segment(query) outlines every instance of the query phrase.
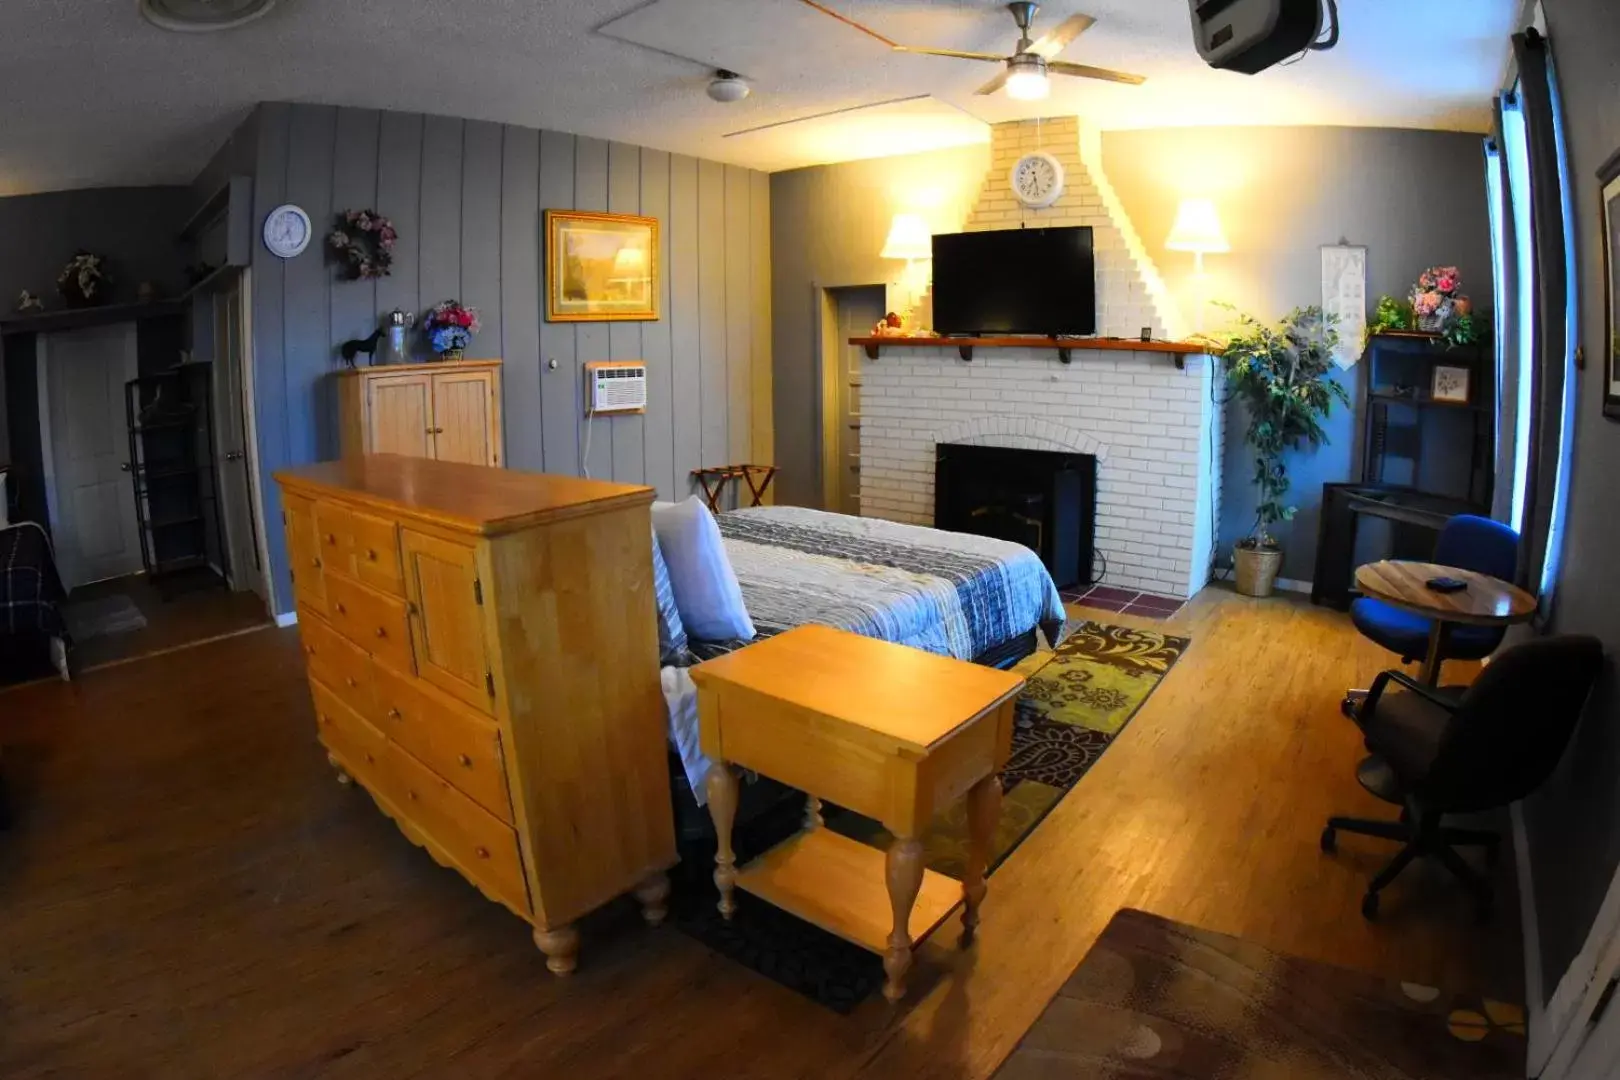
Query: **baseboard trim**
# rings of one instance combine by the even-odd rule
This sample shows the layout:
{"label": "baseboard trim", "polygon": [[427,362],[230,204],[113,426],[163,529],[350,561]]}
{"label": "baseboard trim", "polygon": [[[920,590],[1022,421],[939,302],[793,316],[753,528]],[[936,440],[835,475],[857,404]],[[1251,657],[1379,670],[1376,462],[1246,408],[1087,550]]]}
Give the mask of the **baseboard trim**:
{"label": "baseboard trim", "polygon": [[1528,1075],[1537,1075],[1546,1064],[1550,1056],[1548,1021],[1537,913],[1527,827],[1521,801],[1509,806],[1510,830],[1513,847],[1524,956],[1524,983],[1527,1014],[1528,1060],[1534,1067]]}
{"label": "baseboard trim", "polygon": [[298,615],[296,611],[283,613],[275,615],[275,622],[278,628],[286,628],[296,625],[298,621]]}
{"label": "baseboard trim", "polygon": [[1275,588],[1294,593],[1310,594],[1314,586],[1314,582],[1279,577],[1275,581]]}

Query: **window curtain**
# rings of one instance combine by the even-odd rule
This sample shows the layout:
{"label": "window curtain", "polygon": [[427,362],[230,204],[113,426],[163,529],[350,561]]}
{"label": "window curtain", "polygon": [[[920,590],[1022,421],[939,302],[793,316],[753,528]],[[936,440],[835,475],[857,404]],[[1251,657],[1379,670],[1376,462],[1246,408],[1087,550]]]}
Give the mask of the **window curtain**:
{"label": "window curtain", "polygon": [[1521,548],[1520,578],[1523,586],[1542,593],[1544,618],[1553,600],[1567,463],[1563,451],[1571,408],[1572,350],[1578,339],[1570,243],[1572,208],[1569,204],[1552,63],[1546,39],[1533,28],[1512,37],[1525,124],[1529,189],[1523,196],[1528,200],[1533,267],[1532,298],[1533,323],[1529,351],[1520,372],[1532,381],[1529,395],[1528,450]]}
{"label": "window curtain", "polygon": [[1517,305],[1518,267],[1514,239],[1513,210],[1509,197],[1503,149],[1502,96],[1498,97],[1493,135],[1484,142],[1488,203],[1492,242],[1495,305],[1494,327],[1496,387],[1495,462],[1491,514],[1497,520],[1516,525],[1513,514],[1515,431],[1519,366]]}

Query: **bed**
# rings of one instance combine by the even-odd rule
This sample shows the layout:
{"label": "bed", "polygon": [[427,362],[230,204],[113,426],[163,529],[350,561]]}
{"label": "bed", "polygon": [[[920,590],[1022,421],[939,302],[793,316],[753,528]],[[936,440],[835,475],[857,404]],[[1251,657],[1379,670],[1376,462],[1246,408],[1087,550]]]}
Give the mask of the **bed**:
{"label": "bed", "polygon": [[[1054,647],[1066,633],[1064,606],[1056,586],[1037,554],[1021,545],[995,539],[795,507],[763,507],[723,513],[716,518],[751,619],[762,638],[807,623],[823,624],[969,661],[1006,667],[1035,651],[1037,630]],[[686,839],[708,830],[701,781],[710,763],[699,748],[695,693],[681,664],[663,670],[663,687],[670,710],[678,823]],[[747,644],[741,641],[691,641],[692,663],[711,658]],[[750,801],[766,801],[762,780],[753,800],[746,791],[738,814],[747,816]]]}
{"label": "bed", "polygon": [[0,527],[0,684],[21,681],[56,672],[66,675],[67,632],[61,609],[65,594],[58,575],[49,538],[39,524],[24,522]]}

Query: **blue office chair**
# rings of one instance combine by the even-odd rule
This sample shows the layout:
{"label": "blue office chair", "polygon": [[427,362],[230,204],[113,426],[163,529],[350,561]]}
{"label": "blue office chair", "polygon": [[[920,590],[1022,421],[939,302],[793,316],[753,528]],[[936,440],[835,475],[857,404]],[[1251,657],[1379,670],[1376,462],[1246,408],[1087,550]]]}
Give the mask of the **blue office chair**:
{"label": "blue office chair", "polygon": [[[1493,520],[1471,515],[1459,515],[1451,518],[1441,530],[1431,562],[1488,574],[1511,583],[1517,571],[1519,536],[1512,528]],[[1351,620],[1360,633],[1402,658],[1404,664],[1424,657],[1427,651],[1431,627],[1430,620],[1365,596],[1351,603]],[[1501,643],[1506,627],[1452,625],[1445,639],[1442,659],[1481,659],[1491,654]],[[1346,704],[1360,696],[1353,690]]]}

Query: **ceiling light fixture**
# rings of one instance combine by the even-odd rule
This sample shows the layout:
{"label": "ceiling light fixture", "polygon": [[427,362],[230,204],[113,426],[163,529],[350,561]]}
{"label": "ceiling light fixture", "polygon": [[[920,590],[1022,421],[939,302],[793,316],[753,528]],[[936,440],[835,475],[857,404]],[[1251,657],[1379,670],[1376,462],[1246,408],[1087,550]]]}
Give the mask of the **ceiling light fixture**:
{"label": "ceiling light fixture", "polygon": [[1005,83],[1005,89],[1010,98],[1023,101],[1041,100],[1047,97],[1050,91],[1046,59],[1038,54],[1025,52],[1012,57],[1007,61],[1008,73]]}
{"label": "ceiling light fixture", "polygon": [[707,86],[707,94],[712,100],[722,103],[735,103],[749,96],[752,87],[737,73],[723,69],[715,71],[715,76]]}
{"label": "ceiling light fixture", "polygon": [[276,0],[139,0],[138,7],[141,15],[154,25],[166,30],[181,32],[207,32],[231,29],[253,21],[268,13],[276,5]]}

